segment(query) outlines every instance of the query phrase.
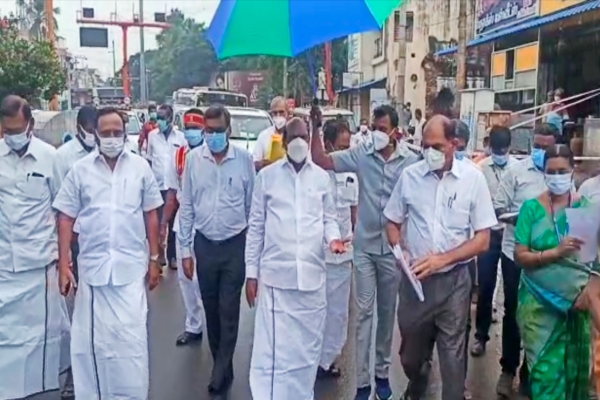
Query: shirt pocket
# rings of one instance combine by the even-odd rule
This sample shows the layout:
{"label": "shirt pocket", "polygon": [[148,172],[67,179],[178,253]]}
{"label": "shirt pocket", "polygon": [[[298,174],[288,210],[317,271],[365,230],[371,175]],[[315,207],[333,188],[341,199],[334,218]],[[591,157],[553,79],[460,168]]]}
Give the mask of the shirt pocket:
{"label": "shirt pocket", "polygon": [[303,197],[304,202],[304,206],[305,211],[308,215],[317,216],[322,216],[323,212],[323,199],[324,193],[316,188],[309,188]]}
{"label": "shirt pocket", "polygon": [[446,218],[448,228],[453,231],[463,231],[469,229],[470,225],[470,211],[466,208],[456,207],[447,209]]}
{"label": "shirt pocket", "polygon": [[49,187],[47,183],[47,179],[43,176],[34,175],[28,174],[27,177],[17,183],[17,187],[21,195],[24,199],[37,200],[41,200],[45,198],[49,195]]}
{"label": "shirt pocket", "polygon": [[126,208],[135,210],[141,208],[142,204],[143,190],[143,178],[140,177],[139,179],[123,179],[122,190],[121,195],[122,203]]}
{"label": "shirt pocket", "polygon": [[355,201],[355,195],[356,191],[355,186],[356,182],[347,180],[353,178],[342,177],[344,178],[336,178],[337,188],[337,207],[347,207],[353,205]]}
{"label": "shirt pocket", "polygon": [[245,181],[243,177],[237,176],[229,176],[223,178],[222,186],[224,190],[226,198],[231,201],[237,201],[245,199]]}

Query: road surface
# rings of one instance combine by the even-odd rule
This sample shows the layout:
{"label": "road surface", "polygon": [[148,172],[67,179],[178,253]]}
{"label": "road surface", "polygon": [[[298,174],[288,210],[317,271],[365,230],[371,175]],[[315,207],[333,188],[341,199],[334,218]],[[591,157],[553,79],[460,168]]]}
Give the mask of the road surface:
{"label": "road surface", "polygon": [[[167,271],[158,289],[149,295],[150,387],[150,400],[210,400],[206,389],[212,363],[206,337],[200,346],[186,347],[175,347],[175,340],[182,330],[184,318],[183,307],[175,271]],[[470,359],[468,385],[475,400],[496,400],[495,386],[499,371],[499,324],[493,324],[491,334],[492,340],[489,344],[487,353],[483,358]],[[235,357],[235,378],[230,394],[230,400],[251,400],[248,379],[253,333],[253,311],[248,308],[244,299],[242,306],[239,337]],[[338,381],[318,382],[315,391],[315,400],[353,400],[355,388],[354,353],[354,330],[351,323],[348,342],[341,360],[343,375]],[[393,364],[390,379],[397,399],[406,386],[406,379],[402,371],[397,353],[400,341],[399,332],[395,331],[393,348]],[[441,400],[441,385],[437,365],[433,367],[428,400]],[[54,393],[35,397],[30,400],[58,400],[58,395]]]}

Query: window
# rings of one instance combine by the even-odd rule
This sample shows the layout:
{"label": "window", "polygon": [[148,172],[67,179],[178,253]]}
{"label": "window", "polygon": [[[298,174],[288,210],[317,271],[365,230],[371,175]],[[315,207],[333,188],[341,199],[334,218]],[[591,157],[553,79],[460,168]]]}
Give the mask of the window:
{"label": "window", "polygon": [[383,56],[383,39],[381,35],[380,37],[376,38],[374,42],[375,53],[374,54],[373,58],[378,58]]}
{"label": "window", "polygon": [[405,41],[408,42],[412,42],[413,40],[414,19],[414,13],[411,11],[407,12],[406,11],[406,15],[405,36]]}
{"label": "window", "polygon": [[401,40],[400,34],[401,26],[400,15],[400,11],[396,10],[395,12],[394,10],[394,41],[397,42]]}
{"label": "window", "polygon": [[515,54],[514,48],[510,50],[506,51],[506,55],[505,74],[505,78],[508,80],[512,80],[514,77]]}

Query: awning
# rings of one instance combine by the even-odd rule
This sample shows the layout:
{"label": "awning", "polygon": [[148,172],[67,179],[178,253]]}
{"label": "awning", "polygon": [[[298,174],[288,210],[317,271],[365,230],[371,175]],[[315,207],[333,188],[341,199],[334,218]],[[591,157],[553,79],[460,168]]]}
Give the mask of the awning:
{"label": "awning", "polygon": [[[489,34],[478,37],[468,42],[467,47],[477,46],[478,45],[491,42],[502,37],[518,33],[527,30],[540,27],[560,20],[593,10],[600,9],[600,0],[592,0],[550,14],[529,19],[521,23],[513,25],[503,29],[500,29]],[[451,47],[435,53],[436,56],[440,56],[452,54],[457,51],[457,47]]]}
{"label": "awning", "polygon": [[356,86],[352,87],[343,88],[337,92],[338,94],[358,90],[367,89],[383,83],[385,86],[385,82],[387,78],[383,78],[381,79],[368,81],[360,84]]}

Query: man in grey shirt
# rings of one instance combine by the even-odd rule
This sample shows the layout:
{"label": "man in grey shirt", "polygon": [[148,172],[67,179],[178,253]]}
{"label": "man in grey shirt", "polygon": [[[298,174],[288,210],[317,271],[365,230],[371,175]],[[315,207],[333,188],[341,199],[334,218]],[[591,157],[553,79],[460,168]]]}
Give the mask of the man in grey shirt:
{"label": "man in grey shirt", "polygon": [[[325,169],[341,173],[356,173],[359,185],[359,196],[357,222],[354,239],[354,267],[356,290],[357,322],[357,388],[356,400],[368,400],[371,394],[370,353],[374,303],[377,295],[377,309],[378,323],[376,332],[375,391],[378,399],[387,400],[393,398],[388,379],[391,348],[399,281],[399,272],[389,246],[385,229],[386,220],[383,213],[392,191],[404,168],[417,162],[419,157],[400,141],[401,133],[398,128],[399,118],[395,109],[387,105],[383,105],[374,109],[373,122],[372,143],[364,143],[346,150],[326,154],[316,128],[312,131],[311,150],[313,162]],[[313,108],[311,115],[313,126],[320,124],[321,115],[318,109]]]}
{"label": "man in grey shirt", "polygon": [[254,183],[254,165],[250,153],[229,143],[231,116],[223,106],[211,106],[205,112],[205,145],[196,148],[187,155],[182,181],[182,190],[180,206],[180,228],[178,233],[183,255],[182,264],[185,274],[189,279],[193,279],[192,242],[197,264],[197,275],[206,317],[206,330],[214,363],[209,388],[213,400],[225,399],[233,379],[233,369],[232,360],[238,334],[241,290],[245,281],[245,251],[246,231]]}

